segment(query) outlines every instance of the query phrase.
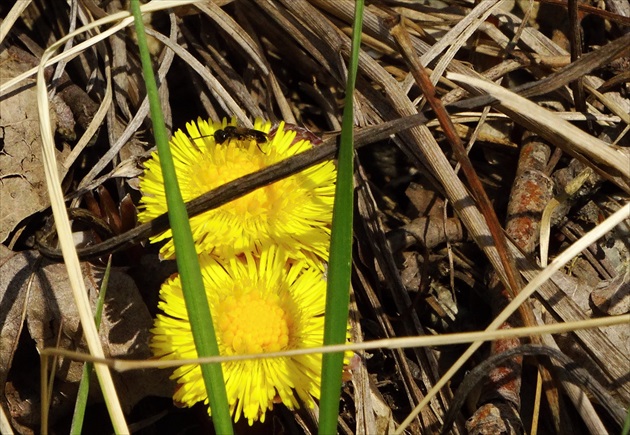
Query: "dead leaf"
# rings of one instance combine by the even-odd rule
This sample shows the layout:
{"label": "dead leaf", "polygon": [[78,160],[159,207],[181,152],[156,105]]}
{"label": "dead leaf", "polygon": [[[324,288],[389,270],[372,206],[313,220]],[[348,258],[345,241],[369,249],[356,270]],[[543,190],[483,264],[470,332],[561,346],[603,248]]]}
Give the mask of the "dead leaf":
{"label": "dead leaf", "polygon": [[[67,277],[66,267],[60,263],[52,263],[40,257],[38,253],[26,251],[15,254],[6,254],[4,262],[0,257],[0,354],[0,384],[4,390],[7,375],[11,367],[23,320],[25,318],[29,333],[38,351],[46,347],[55,347],[59,339],[59,348],[87,352],[87,347],[83,338],[78,314]],[[99,332],[106,356],[110,357],[132,359],[150,359],[151,353],[148,344],[150,336],[149,330],[153,321],[133,279],[120,269],[113,269],[110,275],[101,325]],[[150,370],[113,373],[117,390],[125,412],[129,412],[138,401],[148,396],[171,397],[175,385],[168,379],[170,371]],[[81,375],[83,363],[60,358],[56,365],[55,391],[63,390],[65,395],[72,397],[76,392]],[[82,269],[86,287],[93,308],[96,302],[104,271],[88,263],[82,263]],[[21,407],[20,397],[29,397],[15,390],[13,408]],[[101,401],[97,383],[93,381],[90,396]],[[25,415],[24,419],[30,421],[38,420],[33,416]]]}
{"label": "dead leaf", "polygon": [[[40,130],[34,80],[22,88],[0,97],[0,138],[3,143],[0,154],[0,243],[5,241],[9,235],[23,219],[48,207],[49,202],[41,156]],[[27,70],[28,66],[12,57],[8,50],[0,50],[0,77],[4,80],[10,79]],[[70,150],[66,147],[61,151],[57,151],[57,162],[64,161]],[[59,174],[63,177],[67,171],[58,163]],[[56,128],[55,115],[51,113],[53,127]]]}
{"label": "dead leaf", "polygon": [[7,249],[4,245],[0,245],[0,387],[4,390],[5,381],[10,368],[20,335],[24,318],[28,279],[32,272],[35,256],[31,253],[15,253]]}

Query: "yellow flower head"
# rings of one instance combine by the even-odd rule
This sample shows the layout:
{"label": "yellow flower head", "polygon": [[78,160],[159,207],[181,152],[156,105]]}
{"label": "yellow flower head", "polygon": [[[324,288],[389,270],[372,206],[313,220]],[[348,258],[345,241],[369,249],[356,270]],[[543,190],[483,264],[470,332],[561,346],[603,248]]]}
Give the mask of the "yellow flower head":
{"label": "yellow flower head", "polygon": [[[297,261],[288,259],[287,254],[282,248],[271,247],[262,251],[259,259],[250,254],[225,260],[206,254],[200,255],[203,280],[213,319],[221,355],[260,353],[321,346],[323,339],[326,281],[319,266],[307,259]],[[308,406],[313,406],[313,397],[319,398],[320,386],[321,354],[230,362],[222,364],[229,405],[235,421],[243,414],[250,424],[259,419],[264,422],[266,412],[279,399],[290,409],[300,407],[296,395]],[[165,282],[161,288],[159,308],[165,313],[157,315],[152,333],[151,349],[157,357],[172,359],[184,359],[197,357],[179,278],[175,275]],[[179,385],[173,399],[189,407],[202,400],[207,404],[208,400],[199,365],[185,365],[175,370],[171,378],[176,379]]]}
{"label": "yellow flower head", "polygon": [[[263,245],[275,244],[289,251],[295,257],[314,254],[327,261],[336,175],[334,162],[329,161],[309,168],[302,172],[262,188],[229,203],[191,218],[191,226],[197,252],[210,252],[224,258],[246,252],[259,253]],[[175,133],[170,143],[179,183],[184,201],[189,201],[232,180],[261,169],[312,148],[311,142],[303,139],[296,140],[296,132],[285,128],[282,121],[270,135],[271,123],[256,120],[253,135],[231,128],[236,122],[206,122],[200,119],[187,124],[188,136],[180,130]],[[139,216],[140,222],[147,222],[167,211],[163,180],[158,156],[156,152],[145,164],[145,172],[139,183],[143,195]],[[174,253],[172,234],[170,230],[152,238],[152,242],[168,240],[161,250],[163,258],[171,258]],[[220,130],[216,141],[214,133]]]}

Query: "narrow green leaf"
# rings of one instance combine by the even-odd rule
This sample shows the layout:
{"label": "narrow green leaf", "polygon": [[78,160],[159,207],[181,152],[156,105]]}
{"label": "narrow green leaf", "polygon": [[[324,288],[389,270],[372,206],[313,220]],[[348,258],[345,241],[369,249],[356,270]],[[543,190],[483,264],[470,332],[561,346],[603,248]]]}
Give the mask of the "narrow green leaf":
{"label": "narrow green leaf", "polygon": [[[89,389],[89,380],[93,367],[93,363],[85,362],[83,368],[82,375],[75,405],[70,432],[71,435],[81,435],[83,424]],[[99,296],[97,301],[94,318],[96,329],[99,329],[102,316],[103,307],[109,280],[111,268],[111,255],[108,261],[100,288]]]}
{"label": "narrow green leaf", "polygon": [[624,425],[621,432],[622,435],[629,435],[630,433],[630,411],[629,409],[624,422]]}
{"label": "narrow green leaf", "polygon": [[[164,178],[169,219],[172,230],[178,268],[182,283],[184,298],[198,355],[200,357],[220,355],[215,332],[192,236],[188,217],[178,184],[159,101],[158,92],[146,42],[146,37],[140,11],[139,0],[131,0],[131,8],[134,16],[147,94],[149,98],[152,123],[162,171]],[[232,434],[233,432],[221,364],[214,363],[200,365],[212,412],[212,419],[216,432],[222,434]]]}
{"label": "narrow green leaf", "polygon": [[[324,338],[324,344],[342,344],[346,341],[352,260],[353,185],[353,163],[354,159],[353,136],[354,117],[353,98],[357,72],[362,29],[363,11],[363,0],[356,0],[355,5],[355,12],[352,39],[352,47],[349,65],[338,164],[338,174],[333,212],[330,260],[328,270],[328,284]],[[322,387],[320,407],[320,419],[319,434],[336,434],[339,401],[340,397],[344,354],[340,353],[330,353],[323,356],[322,373]]]}

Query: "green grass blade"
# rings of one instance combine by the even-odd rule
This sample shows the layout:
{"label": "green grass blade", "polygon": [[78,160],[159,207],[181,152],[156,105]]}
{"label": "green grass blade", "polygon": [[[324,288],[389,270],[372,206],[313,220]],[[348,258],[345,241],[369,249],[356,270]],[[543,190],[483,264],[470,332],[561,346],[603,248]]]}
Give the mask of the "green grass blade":
{"label": "green grass blade", "polygon": [[[352,259],[353,186],[353,128],[354,122],[353,97],[357,72],[363,15],[363,0],[357,0],[355,4],[355,13],[352,38],[352,48],[349,66],[338,163],[338,174],[333,212],[330,260],[328,270],[327,293],[324,344],[343,344],[346,340]],[[323,355],[322,374],[322,385],[320,407],[320,419],[319,434],[336,434],[338,411],[341,389],[343,363],[344,353],[331,353]]]}
{"label": "green grass blade", "polygon": [[[146,41],[146,37],[140,13],[139,0],[131,0],[131,8],[134,16],[146,88],[150,104],[150,110],[154,133],[164,179],[169,218],[171,225],[175,247],[177,254],[176,258],[196,349],[199,357],[219,355],[215,332],[192,236],[188,217],[177,181],[163,118],[160,107],[158,93]],[[217,363],[201,365],[201,370],[211,406],[213,423],[217,433],[226,434],[233,433],[229,409],[221,365]]]}
{"label": "green grass blade", "polygon": [[[89,378],[94,364],[86,362],[83,367],[82,375],[75,405],[70,432],[71,435],[81,435],[83,424],[89,389]],[[104,303],[111,269],[111,257],[110,255],[100,288],[99,296],[97,301],[94,319],[97,331],[99,329],[101,320]]]}

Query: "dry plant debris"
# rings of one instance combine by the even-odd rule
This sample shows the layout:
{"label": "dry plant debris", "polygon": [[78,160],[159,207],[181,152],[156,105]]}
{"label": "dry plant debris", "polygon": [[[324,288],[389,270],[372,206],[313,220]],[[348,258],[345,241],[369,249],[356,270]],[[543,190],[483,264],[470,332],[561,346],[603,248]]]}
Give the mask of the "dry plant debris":
{"label": "dry plant debris", "polygon": [[[356,100],[357,141],[356,206],[352,324],[353,341],[438,334],[483,329],[524,284],[538,274],[541,242],[552,259],[630,200],[630,8],[625,0],[508,2],[376,0],[366,7]],[[313,153],[225,187],[196,202],[190,213],[198,214],[333,154],[341,116],[353,5],[352,0],[215,0],[158,12],[147,18],[167,126],[173,131],[197,117],[217,119],[233,116],[246,127],[257,117],[305,127],[324,141]],[[58,166],[73,223],[86,285],[95,292],[102,278],[103,258],[114,251],[114,279],[110,280],[101,339],[109,357],[147,358],[151,316],[156,315],[159,284],[174,271],[171,262],[159,262],[156,248],[138,243],[165,229],[165,222],[135,227],[139,174],[152,149],[152,134],[133,33],[127,28],[46,70],[54,116]],[[38,353],[45,345],[84,350],[63,267],[53,261],[59,258],[43,176],[33,76],[8,89],[10,79],[36,66],[44,50],[72,30],[126,8],[123,0],[51,2],[36,0],[0,4],[0,242],[0,404],[14,431],[25,434],[39,432]],[[621,326],[497,342],[478,351],[461,372],[413,420],[406,433],[522,431],[589,433],[618,432],[630,401],[630,327]],[[340,433],[393,433],[463,350],[459,345],[435,348],[377,349],[357,354],[340,403]],[[630,224],[625,221],[548,280],[504,327],[571,321],[630,312]],[[117,383],[130,427],[141,432],[206,431],[209,426],[205,409],[176,410],[171,401],[174,385],[159,371],[141,371],[118,377]],[[57,362],[51,410],[51,430],[67,432],[79,364],[63,359]],[[316,432],[317,414],[276,407],[264,424],[237,428],[245,433]],[[96,385],[88,411],[86,432],[109,432]],[[93,30],[74,39],[74,46],[99,33]],[[489,378],[476,379],[478,365]],[[579,379],[586,394],[570,383]]]}

